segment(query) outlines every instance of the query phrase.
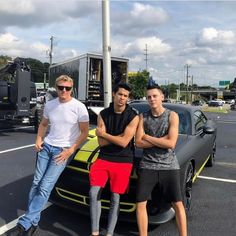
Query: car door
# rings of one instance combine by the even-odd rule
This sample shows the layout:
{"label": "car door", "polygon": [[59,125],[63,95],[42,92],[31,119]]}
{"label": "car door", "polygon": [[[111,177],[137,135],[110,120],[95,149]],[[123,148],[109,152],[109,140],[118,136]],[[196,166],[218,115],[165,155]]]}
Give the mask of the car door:
{"label": "car door", "polygon": [[193,120],[194,124],[193,126],[195,134],[195,144],[197,147],[197,151],[195,154],[196,166],[196,170],[198,170],[202,165],[205,161],[209,155],[212,149],[212,135],[210,134],[206,134],[203,132],[203,128],[206,124],[207,123],[207,119],[203,112],[199,110],[195,110],[194,113]]}

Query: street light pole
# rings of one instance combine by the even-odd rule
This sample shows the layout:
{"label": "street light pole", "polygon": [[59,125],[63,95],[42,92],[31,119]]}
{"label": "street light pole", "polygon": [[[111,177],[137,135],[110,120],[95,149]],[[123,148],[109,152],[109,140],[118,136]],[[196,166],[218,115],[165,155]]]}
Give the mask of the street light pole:
{"label": "street light pole", "polygon": [[108,107],[110,103],[112,100],[112,96],[111,89],[112,91],[111,74],[111,54],[110,35],[110,5],[109,0],[102,0],[102,19],[103,39],[103,75],[104,95],[104,107]]}

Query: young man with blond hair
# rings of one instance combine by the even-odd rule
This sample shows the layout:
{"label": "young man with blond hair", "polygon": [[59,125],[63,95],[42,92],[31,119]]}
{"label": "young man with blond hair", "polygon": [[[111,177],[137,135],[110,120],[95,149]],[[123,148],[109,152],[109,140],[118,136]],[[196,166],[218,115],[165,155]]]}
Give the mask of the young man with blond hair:
{"label": "young man with blond hair", "polygon": [[[56,80],[55,85],[58,97],[46,103],[42,120],[39,126],[35,144],[35,148],[37,152],[37,159],[33,182],[29,195],[28,204],[28,208],[26,212],[18,221],[16,227],[7,234],[10,236],[36,235],[41,213],[57,180],[64,169],[69,159],[76,150],[87,138],[89,126],[89,118],[87,110],[84,104],[72,97],[73,81],[69,76],[61,75]],[[46,133],[49,123],[50,123],[49,133],[47,135]]]}

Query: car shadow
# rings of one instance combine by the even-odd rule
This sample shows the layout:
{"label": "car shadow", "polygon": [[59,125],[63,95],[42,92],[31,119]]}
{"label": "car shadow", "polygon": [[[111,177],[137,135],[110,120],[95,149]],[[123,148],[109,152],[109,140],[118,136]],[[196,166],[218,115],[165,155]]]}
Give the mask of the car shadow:
{"label": "car shadow", "polygon": [[[90,228],[90,217],[69,210],[55,205],[52,205],[46,209],[42,212],[39,231],[40,235],[51,236],[80,236],[89,235],[91,231]],[[0,227],[16,219],[20,216],[24,214],[27,207],[27,203],[29,191],[32,183],[33,175],[28,175],[30,176],[25,177],[1,187],[0,188],[1,197],[0,206]],[[137,225],[134,223],[130,223],[118,221],[115,231],[114,236],[122,235],[129,236],[133,236],[138,235]],[[101,235],[105,235],[106,231],[107,223],[107,219],[102,218],[100,223],[101,229]],[[7,232],[4,234],[5,236]]]}
{"label": "car shadow", "polygon": [[[42,213],[42,218],[40,224],[40,235],[57,236],[82,236],[91,234],[90,223],[90,217],[86,215],[86,216],[55,205],[53,205]],[[137,227],[135,223],[130,223],[118,221],[115,231],[114,236],[118,236],[122,235],[129,236],[138,236],[138,231]],[[107,219],[102,218],[100,222],[100,236],[106,235]]]}
{"label": "car shadow", "polygon": [[1,216],[0,214],[1,223],[8,223],[23,214],[27,206],[27,202],[26,199],[28,199],[28,195],[32,181],[33,177],[34,176],[30,175],[28,176],[20,179],[4,186],[0,187],[1,198],[0,205],[0,210]]}

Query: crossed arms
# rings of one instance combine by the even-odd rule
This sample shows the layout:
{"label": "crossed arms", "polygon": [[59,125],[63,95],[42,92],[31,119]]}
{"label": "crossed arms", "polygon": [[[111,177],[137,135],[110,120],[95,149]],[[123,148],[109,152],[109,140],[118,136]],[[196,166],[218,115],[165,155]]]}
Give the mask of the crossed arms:
{"label": "crossed arms", "polygon": [[135,116],[133,120],[129,123],[122,134],[118,135],[112,135],[106,132],[106,127],[104,122],[100,114],[99,114],[97,122],[96,135],[98,136],[98,140],[99,146],[104,146],[108,145],[112,143],[119,146],[124,147],[122,148],[126,147],[134,136],[135,135],[139,120],[139,116]]}
{"label": "crossed arms", "polygon": [[179,119],[178,115],[174,112],[171,112],[169,118],[169,127],[168,134],[164,136],[159,138],[151,136],[147,134],[146,135],[144,131],[143,120],[143,116],[141,113],[140,117],[137,131],[135,137],[135,143],[137,147],[142,148],[148,148],[153,147],[155,146],[160,148],[171,149],[175,148],[176,142],[177,142],[178,134]]}

